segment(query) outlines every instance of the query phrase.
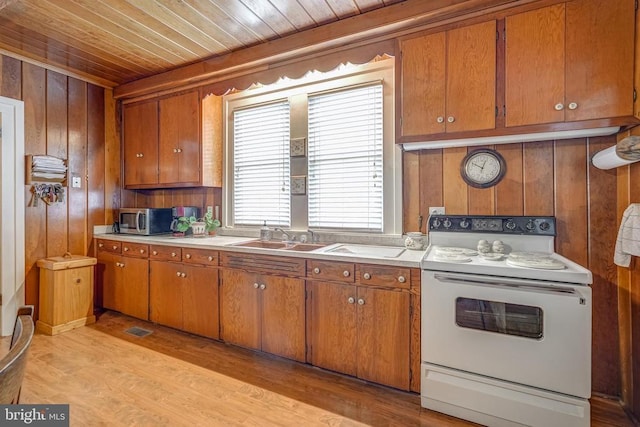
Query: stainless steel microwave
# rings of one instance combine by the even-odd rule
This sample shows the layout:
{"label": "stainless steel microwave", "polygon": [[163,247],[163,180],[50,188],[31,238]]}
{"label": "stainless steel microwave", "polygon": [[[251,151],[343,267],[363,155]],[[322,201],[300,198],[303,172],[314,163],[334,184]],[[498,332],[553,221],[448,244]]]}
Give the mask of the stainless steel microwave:
{"label": "stainless steel microwave", "polygon": [[172,212],[172,208],[121,208],[119,211],[119,225],[120,233],[136,234],[143,235],[161,234],[171,232]]}

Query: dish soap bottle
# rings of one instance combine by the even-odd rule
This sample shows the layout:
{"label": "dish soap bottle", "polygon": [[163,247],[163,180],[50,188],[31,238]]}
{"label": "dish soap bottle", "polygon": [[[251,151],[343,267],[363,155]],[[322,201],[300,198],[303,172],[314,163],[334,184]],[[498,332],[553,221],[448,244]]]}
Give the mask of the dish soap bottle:
{"label": "dish soap bottle", "polygon": [[267,225],[265,219],[263,226],[260,230],[260,240],[263,241],[268,241],[272,239],[272,231]]}

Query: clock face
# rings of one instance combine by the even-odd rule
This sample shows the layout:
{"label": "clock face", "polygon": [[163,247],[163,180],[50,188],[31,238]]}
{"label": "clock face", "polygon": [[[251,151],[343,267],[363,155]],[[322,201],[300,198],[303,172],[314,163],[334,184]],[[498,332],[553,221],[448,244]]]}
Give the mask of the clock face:
{"label": "clock face", "polygon": [[496,184],[502,179],[506,170],[506,165],[502,156],[497,151],[485,149],[481,149],[469,153],[463,160],[461,166],[461,174],[463,178],[469,185],[480,188],[486,188]]}

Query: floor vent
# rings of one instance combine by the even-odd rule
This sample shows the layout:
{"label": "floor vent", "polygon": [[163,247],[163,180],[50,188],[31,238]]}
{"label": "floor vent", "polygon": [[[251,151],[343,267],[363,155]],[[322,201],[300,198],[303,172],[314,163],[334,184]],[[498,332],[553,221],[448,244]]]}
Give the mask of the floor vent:
{"label": "floor vent", "polygon": [[148,330],[138,327],[134,326],[124,331],[127,333],[138,337],[144,337],[152,333],[152,331]]}

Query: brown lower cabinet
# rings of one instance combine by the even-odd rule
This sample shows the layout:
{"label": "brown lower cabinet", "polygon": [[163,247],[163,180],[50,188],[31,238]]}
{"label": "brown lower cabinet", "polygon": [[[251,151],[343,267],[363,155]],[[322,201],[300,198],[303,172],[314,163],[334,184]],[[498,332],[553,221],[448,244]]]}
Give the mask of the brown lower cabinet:
{"label": "brown lower cabinet", "polygon": [[317,281],[307,281],[307,287],[309,302],[307,314],[308,328],[308,361],[313,365],[355,376],[367,380],[405,390],[410,388],[410,294],[400,290],[382,289],[346,284]]}
{"label": "brown lower cabinet", "polygon": [[219,339],[218,304],[218,270],[214,268],[173,262],[155,260],[150,262],[149,299],[151,321],[185,331],[215,339]]}
{"label": "brown lower cabinet", "polygon": [[98,279],[102,287],[102,306],[143,320],[148,320],[149,304],[148,294],[149,290],[149,261],[145,259],[120,255],[109,252],[98,252],[97,256],[100,276]]}
{"label": "brown lower cabinet", "polygon": [[301,362],[305,362],[305,287],[302,279],[227,269],[221,271],[220,292],[220,305],[221,339],[229,343],[274,354]]}

